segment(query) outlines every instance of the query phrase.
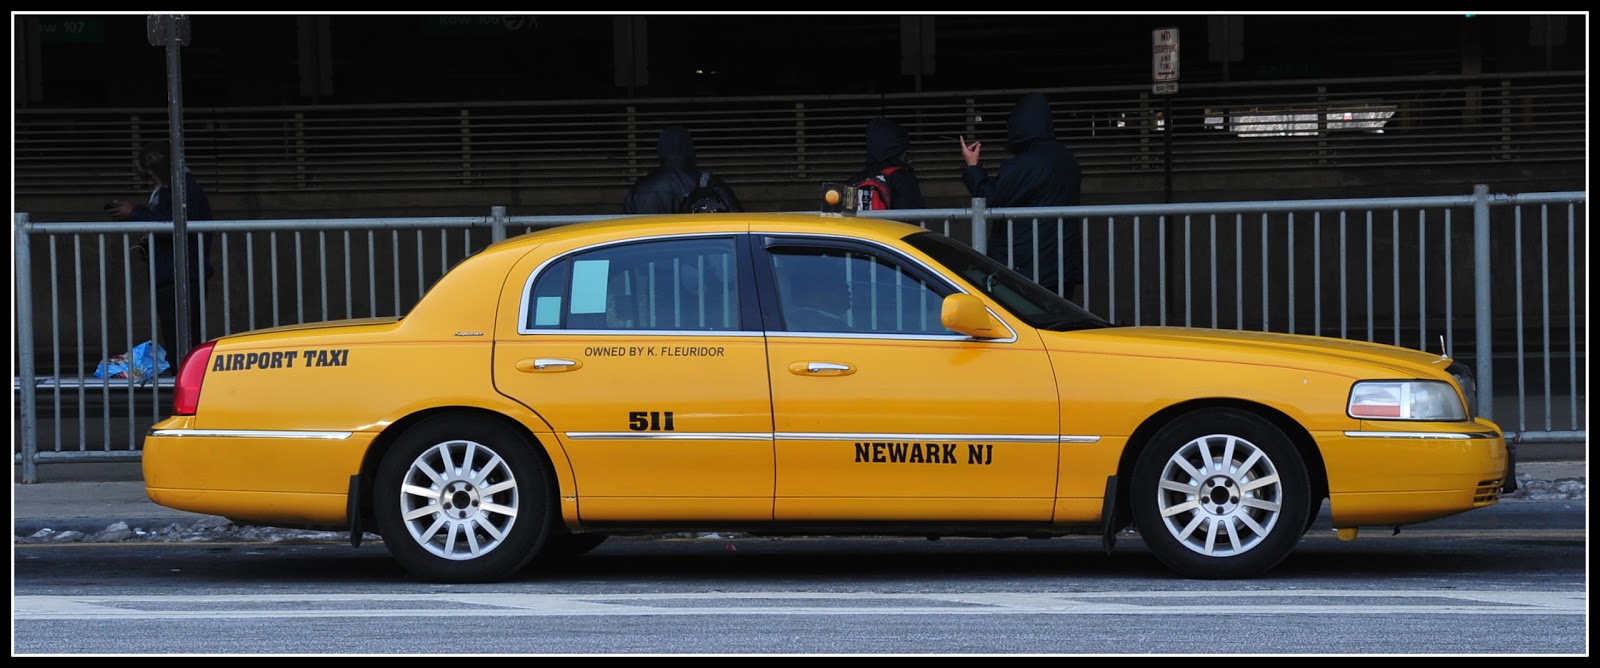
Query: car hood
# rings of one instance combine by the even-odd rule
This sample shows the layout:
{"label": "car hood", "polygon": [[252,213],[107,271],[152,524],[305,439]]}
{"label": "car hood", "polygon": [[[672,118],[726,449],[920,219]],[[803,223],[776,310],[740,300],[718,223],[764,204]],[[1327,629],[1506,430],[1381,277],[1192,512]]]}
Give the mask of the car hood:
{"label": "car hood", "polygon": [[1454,360],[1440,355],[1383,344],[1319,336],[1177,327],[1115,327],[1067,332],[1040,331],[1047,348],[1053,351],[1214,361],[1258,365],[1270,365],[1324,372],[1353,377],[1410,377],[1449,378],[1446,369]]}

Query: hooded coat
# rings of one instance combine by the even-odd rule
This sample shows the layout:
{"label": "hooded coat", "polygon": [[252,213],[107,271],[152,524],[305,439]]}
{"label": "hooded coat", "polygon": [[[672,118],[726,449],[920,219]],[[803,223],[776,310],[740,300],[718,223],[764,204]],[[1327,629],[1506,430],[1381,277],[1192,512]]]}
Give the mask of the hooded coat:
{"label": "hooded coat", "polygon": [[[169,232],[152,233],[149,238],[149,260],[153,269],[155,285],[159,288],[168,288],[175,282],[174,251],[173,235]],[[154,189],[148,204],[136,206],[127,220],[140,221],[174,221],[173,188],[163,183]],[[212,220],[213,216],[208,197],[191,173],[185,170],[186,221]],[[187,277],[193,284],[210,277],[212,271],[211,264],[203,259],[199,233],[188,233],[186,243],[189,262]]]}
{"label": "hooded coat", "polygon": [[[669,126],[660,132],[656,147],[658,166],[636,183],[625,196],[623,210],[625,214],[664,214],[677,213],[681,201],[697,187],[701,170],[697,166],[693,139],[687,130],[678,126]],[[728,184],[715,174],[711,174],[708,183],[734,211],[743,211],[743,207]]]}
{"label": "hooded coat", "polygon": [[[1080,202],[1081,170],[1075,154],[1056,139],[1048,100],[1041,93],[1028,93],[1017,101],[1007,120],[1007,150],[1013,155],[1002,162],[995,176],[990,179],[983,165],[963,166],[962,179],[972,197],[985,197],[987,207],[1047,207],[1078,206]],[[1082,252],[1080,223],[1076,219],[1064,221],[1064,235],[1061,239],[1054,219],[1015,219],[1006,224],[991,225],[988,237],[988,254],[1048,288],[1069,297],[1074,287],[1082,282]],[[1033,262],[1035,222],[1037,223],[1039,264],[1036,274]],[[1058,258],[1057,245],[1065,249],[1065,258]],[[1064,259],[1065,276],[1057,271]]]}
{"label": "hooded coat", "polygon": [[867,155],[864,165],[847,183],[856,184],[893,167],[899,167],[885,177],[889,192],[890,209],[925,209],[925,203],[918,179],[911,164],[909,154],[910,144],[908,132],[896,122],[886,117],[878,117],[868,121],[865,128]]}

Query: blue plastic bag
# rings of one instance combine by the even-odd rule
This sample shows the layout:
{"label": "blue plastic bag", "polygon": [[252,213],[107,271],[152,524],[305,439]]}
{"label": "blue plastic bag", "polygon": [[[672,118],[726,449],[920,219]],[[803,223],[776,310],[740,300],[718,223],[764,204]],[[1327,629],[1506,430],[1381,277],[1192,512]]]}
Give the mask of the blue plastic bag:
{"label": "blue plastic bag", "polygon": [[101,362],[93,375],[98,378],[125,378],[142,384],[151,380],[169,368],[164,349],[150,340],[136,346],[128,353],[110,358]]}

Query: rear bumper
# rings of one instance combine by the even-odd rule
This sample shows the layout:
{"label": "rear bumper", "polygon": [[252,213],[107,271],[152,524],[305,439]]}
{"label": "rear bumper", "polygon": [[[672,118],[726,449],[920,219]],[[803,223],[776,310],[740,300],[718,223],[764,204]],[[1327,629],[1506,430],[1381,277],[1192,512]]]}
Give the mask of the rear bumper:
{"label": "rear bumper", "polygon": [[345,526],[350,475],[358,474],[363,458],[375,435],[361,432],[339,432],[235,430],[202,430],[190,428],[189,418],[178,417],[154,425],[144,441],[142,461],[147,496],[158,504],[179,510],[226,517],[237,522],[287,527]]}

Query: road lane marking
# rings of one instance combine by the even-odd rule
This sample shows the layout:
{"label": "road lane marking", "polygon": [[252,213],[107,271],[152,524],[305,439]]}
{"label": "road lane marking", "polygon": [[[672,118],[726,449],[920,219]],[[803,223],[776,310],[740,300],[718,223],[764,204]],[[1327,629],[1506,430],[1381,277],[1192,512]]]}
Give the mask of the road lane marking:
{"label": "road lane marking", "polygon": [[910,594],[862,592],[838,593],[765,592],[630,594],[524,594],[520,593],[370,594],[331,595],[322,593],[257,595],[166,596],[18,596],[13,599],[13,621],[209,618],[248,619],[337,617],[529,617],[729,615],[1151,615],[1191,614],[1199,608],[1216,615],[1265,614],[1269,615],[1410,614],[1482,616],[1527,615],[1586,615],[1588,610],[1585,592],[1533,591],[1381,590],[1207,591]]}

